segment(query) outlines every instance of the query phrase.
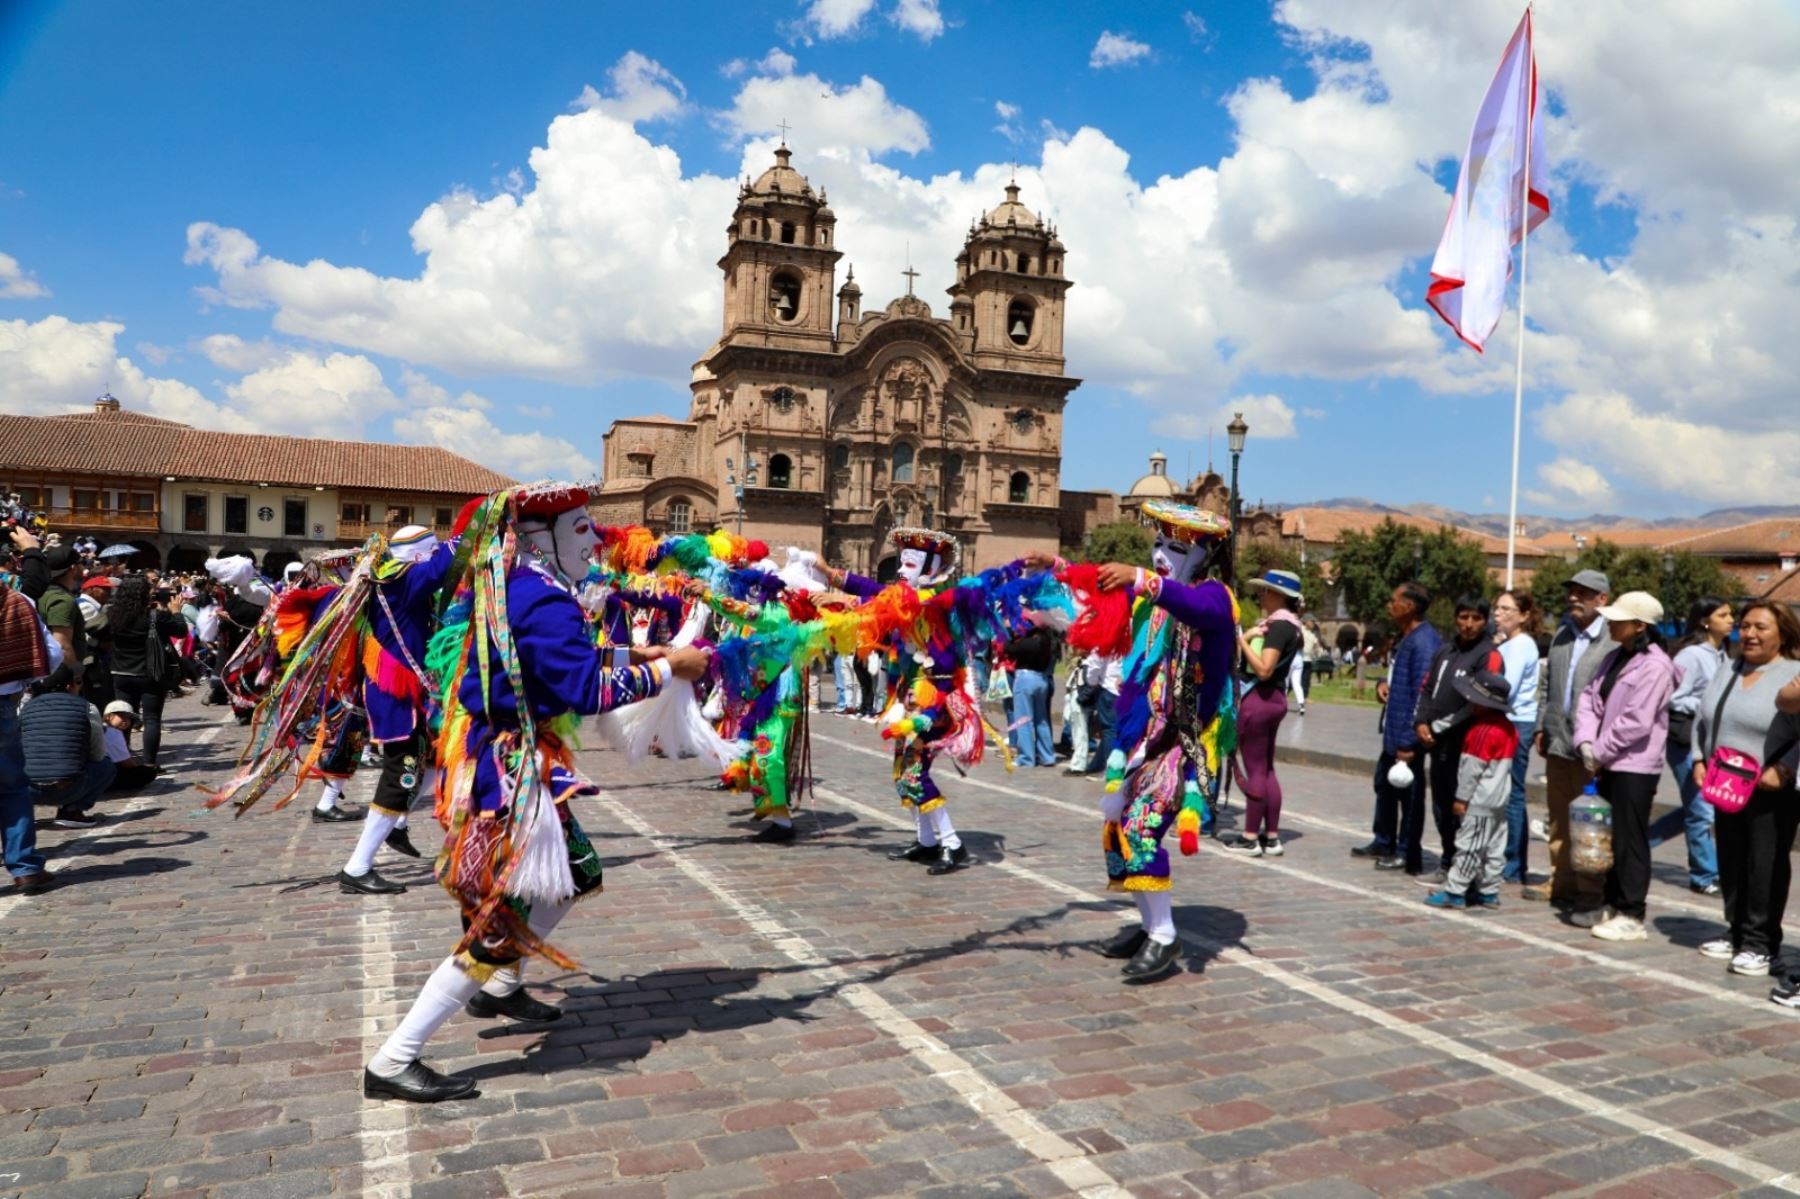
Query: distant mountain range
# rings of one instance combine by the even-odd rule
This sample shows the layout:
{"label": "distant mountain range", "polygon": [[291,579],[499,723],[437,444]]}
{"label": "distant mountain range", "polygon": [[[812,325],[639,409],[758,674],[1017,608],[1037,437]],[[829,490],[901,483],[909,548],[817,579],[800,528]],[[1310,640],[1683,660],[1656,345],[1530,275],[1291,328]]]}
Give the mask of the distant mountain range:
{"label": "distant mountain range", "polygon": [[[1765,519],[1800,517],[1800,505],[1768,505],[1717,509],[1696,516],[1649,520],[1606,514],[1595,514],[1578,518],[1565,518],[1520,513],[1528,538],[1551,533],[1664,528],[1723,528]],[[1506,514],[1470,513],[1428,503],[1398,507],[1359,497],[1344,497],[1318,500],[1290,506],[1369,511],[1410,515],[1500,536],[1507,534]]]}

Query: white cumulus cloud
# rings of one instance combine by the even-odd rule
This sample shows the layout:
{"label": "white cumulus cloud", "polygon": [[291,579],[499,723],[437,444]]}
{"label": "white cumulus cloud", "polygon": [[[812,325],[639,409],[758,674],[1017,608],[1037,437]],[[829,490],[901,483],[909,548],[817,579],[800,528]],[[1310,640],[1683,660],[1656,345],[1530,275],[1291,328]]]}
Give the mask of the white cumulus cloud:
{"label": "white cumulus cloud", "polygon": [[47,296],[49,292],[31,273],[24,270],[15,258],[0,252],[0,299],[27,299]]}
{"label": "white cumulus cloud", "polygon": [[928,42],[943,34],[945,23],[939,8],[938,0],[897,0],[890,14],[890,20],[897,26]]}
{"label": "white cumulus cloud", "polygon": [[1298,435],[1294,410],[1278,395],[1262,394],[1235,397],[1214,408],[1200,411],[1169,410],[1152,426],[1155,432],[1195,440],[1217,435],[1223,437],[1227,426],[1240,413],[1256,439],[1288,440]]}
{"label": "white cumulus cloud", "polygon": [[1096,69],[1103,69],[1131,65],[1149,57],[1152,51],[1151,46],[1126,34],[1116,33],[1108,30],[1101,33],[1089,55],[1089,67]]}

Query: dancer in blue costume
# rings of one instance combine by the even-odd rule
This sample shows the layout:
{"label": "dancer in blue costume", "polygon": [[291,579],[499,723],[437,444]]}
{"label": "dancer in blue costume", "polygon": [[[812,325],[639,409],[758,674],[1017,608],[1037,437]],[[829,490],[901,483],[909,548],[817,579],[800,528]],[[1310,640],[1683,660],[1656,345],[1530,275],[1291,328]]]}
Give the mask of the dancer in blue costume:
{"label": "dancer in blue costume", "polygon": [[437,864],[438,880],[460,905],[466,932],[454,951],[436,968],[404,1020],[364,1069],[364,1095],[430,1103],[471,1094],[474,1080],[441,1074],[418,1060],[424,1042],[465,1004],[473,1014],[534,1022],[555,1020],[561,1012],[522,993],[521,962],[536,953],[568,969],[574,963],[545,940],[578,899],[601,889],[599,859],[570,808],[571,798],[593,789],[574,769],[573,733],[581,718],[654,695],[671,676],[697,680],[706,670],[707,654],[699,649],[597,647],[575,590],[600,550],[583,489],[570,485],[546,484],[498,493],[465,512],[467,528],[450,581],[457,589],[427,663],[442,675],[445,718],[437,743],[437,813],[448,834]]}

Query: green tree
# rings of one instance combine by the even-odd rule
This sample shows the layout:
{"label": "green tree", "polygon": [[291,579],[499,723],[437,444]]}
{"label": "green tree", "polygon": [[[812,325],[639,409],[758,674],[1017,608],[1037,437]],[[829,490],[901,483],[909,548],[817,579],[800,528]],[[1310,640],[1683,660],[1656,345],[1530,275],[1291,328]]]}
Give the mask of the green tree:
{"label": "green tree", "polygon": [[1434,599],[1428,618],[1440,625],[1448,624],[1456,596],[1471,592],[1486,595],[1492,592],[1487,557],[1480,544],[1446,525],[1431,533],[1388,519],[1366,534],[1346,529],[1339,537],[1333,563],[1347,609],[1356,620],[1365,623],[1385,617],[1387,599],[1398,584],[1415,579],[1432,592]]}
{"label": "green tree", "polygon": [[1099,525],[1094,528],[1086,544],[1078,555],[1078,560],[1095,563],[1117,562],[1147,568],[1151,565],[1152,540],[1147,528],[1135,522],[1123,521]]}
{"label": "green tree", "polygon": [[1702,596],[1715,596],[1729,601],[1744,598],[1743,584],[1722,569],[1715,560],[1683,551],[1665,556],[1660,550],[1644,547],[1625,548],[1600,538],[1570,562],[1540,568],[1534,577],[1531,590],[1534,601],[1554,620],[1566,607],[1566,581],[1580,570],[1595,569],[1607,574],[1614,597],[1630,591],[1645,591],[1657,597],[1664,607],[1666,620],[1677,624],[1685,620],[1688,607]]}
{"label": "green tree", "polygon": [[1271,569],[1286,570],[1300,577],[1305,612],[1318,612],[1326,599],[1326,585],[1317,562],[1307,562],[1303,567],[1298,549],[1285,543],[1239,541],[1236,550],[1237,558],[1235,574],[1239,594],[1246,620],[1253,622],[1256,607],[1245,585],[1249,580]]}

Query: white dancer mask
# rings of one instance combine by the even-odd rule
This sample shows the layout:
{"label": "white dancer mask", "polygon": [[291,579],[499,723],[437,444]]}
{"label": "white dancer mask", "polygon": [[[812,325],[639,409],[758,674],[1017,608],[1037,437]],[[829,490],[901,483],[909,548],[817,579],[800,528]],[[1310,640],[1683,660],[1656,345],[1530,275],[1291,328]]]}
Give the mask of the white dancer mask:
{"label": "white dancer mask", "polygon": [[562,511],[547,527],[541,520],[519,521],[519,533],[536,551],[572,582],[579,583],[587,577],[591,565],[597,561],[601,547],[597,532],[585,507]]}
{"label": "white dancer mask", "polygon": [[1205,540],[1190,542],[1159,534],[1153,545],[1152,566],[1158,575],[1183,583],[1193,583],[1201,576],[1211,557],[1214,545]]}

